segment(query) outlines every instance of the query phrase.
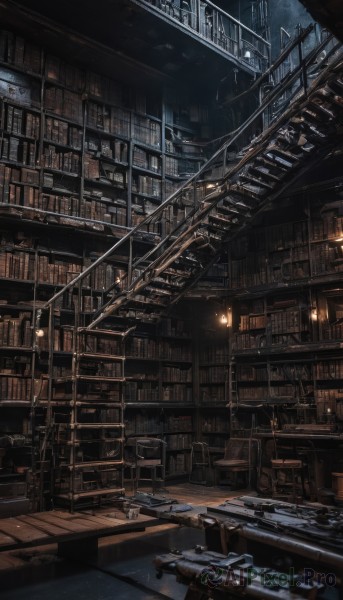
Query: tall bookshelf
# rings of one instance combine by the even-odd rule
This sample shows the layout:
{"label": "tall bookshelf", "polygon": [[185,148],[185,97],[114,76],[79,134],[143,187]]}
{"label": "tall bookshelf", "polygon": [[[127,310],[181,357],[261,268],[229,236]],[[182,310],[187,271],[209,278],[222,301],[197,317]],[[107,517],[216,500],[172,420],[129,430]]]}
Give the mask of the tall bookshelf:
{"label": "tall bookshelf", "polygon": [[[152,422],[158,421],[169,449],[167,471],[170,476],[188,472],[190,443],[193,434],[191,341],[166,330],[138,332],[127,341],[128,351],[116,353],[117,361],[102,349],[107,345],[97,336],[83,348],[82,334],[75,330],[75,310],[79,327],[87,326],[94,314],[108,299],[114,286],[117,291],[128,276],[132,254],[143,254],[169,226],[155,223],[139,239],[133,249],[125,247],[121,254],[101,265],[79,287],[69,290],[58,301],[51,316],[40,308],[60,289],[94,262],[107,248],[150,213],[190,174],[196,171],[205,158],[205,141],[211,136],[206,107],[189,108],[191,101],[188,92],[171,98],[161,84],[150,91],[90,70],[86,64],[73,64],[30,41],[29,37],[10,29],[0,31],[0,213],[3,220],[0,247],[0,283],[3,291],[0,330],[2,436],[5,448],[1,453],[2,507],[8,496],[18,511],[48,507],[58,500],[75,504],[78,500],[111,496],[112,487],[122,491],[122,468],[124,456],[124,398],[130,406],[125,415],[129,433],[132,428],[140,433],[140,409],[147,410]],[[140,315],[138,306],[109,325],[118,335]],[[142,354],[142,340],[157,345],[153,359]],[[137,362],[147,366],[145,379],[133,380]],[[90,367],[101,360],[106,373],[99,373]],[[89,377],[90,398],[84,397],[85,377]],[[118,459],[111,460],[113,444],[119,444]],[[99,383],[104,377],[109,379],[106,394]],[[75,47],[88,45],[74,36]],[[118,397],[117,407],[105,396]],[[125,384],[124,359],[130,380]],[[185,121],[179,116],[188,105]]]}
{"label": "tall bookshelf", "polygon": [[[333,176],[328,181],[304,186],[292,196],[283,199],[283,207],[273,207],[254,229],[240,236],[230,245],[232,292],[230,296],[233,319],[230,403],[231,409],[231,430],[245,435],[276,436],[280,448],[283,438],[293,438],[293,449],[300,445],[324,444],[329,456],[331,450],[330,468],[320,476],[320,486],[331,487],[330,472],[341,467],[342,457],[335,446],[343,427],[342,410],[342,364],[340,352],[342,340],[341,313],[342,289],[342,202],[337,183],[334,158],[331,162],[329,173]],[[308,459],[309,464],[315,463],[317,459],[311,455]],[[313,472],[321,470],[318,461]]]}
{"label": "tall bookshelf", "polygon": [[157,325],[138,327],[127,343],[125,396],[126,436],[133,438],[141,435],[160,437],[166,442],[166,475],[169,479],[188,475],[190,468],[190,452],[195,430],[193,387],[193,349],[189,326],[186,319],[175,316],[161,320]]}

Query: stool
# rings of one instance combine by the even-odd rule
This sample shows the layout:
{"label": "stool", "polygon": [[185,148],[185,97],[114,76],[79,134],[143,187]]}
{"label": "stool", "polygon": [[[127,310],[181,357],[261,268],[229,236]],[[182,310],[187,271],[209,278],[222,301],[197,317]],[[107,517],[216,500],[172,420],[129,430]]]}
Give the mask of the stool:
{"label": "stool", "polygon": [[295,503],[300,496],[303,497],[302,468],[302,461],[295,459],[271,459],[272,473],[272,494],[273,498],[281,497],[289,499]]}

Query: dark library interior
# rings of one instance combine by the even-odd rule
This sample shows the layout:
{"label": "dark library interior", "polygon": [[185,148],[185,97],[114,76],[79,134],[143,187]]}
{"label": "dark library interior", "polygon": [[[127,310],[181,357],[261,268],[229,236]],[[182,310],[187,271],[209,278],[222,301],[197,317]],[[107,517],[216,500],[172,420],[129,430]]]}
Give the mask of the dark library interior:
{"label": "dark library interior", "polygon": [[89,600],[230,600],[235,598],[333,600],[343,599],[343,55],[343,9],[340,0],[115,0],[82,1],[0,0],[0,583],[4,600],[74,597]]}

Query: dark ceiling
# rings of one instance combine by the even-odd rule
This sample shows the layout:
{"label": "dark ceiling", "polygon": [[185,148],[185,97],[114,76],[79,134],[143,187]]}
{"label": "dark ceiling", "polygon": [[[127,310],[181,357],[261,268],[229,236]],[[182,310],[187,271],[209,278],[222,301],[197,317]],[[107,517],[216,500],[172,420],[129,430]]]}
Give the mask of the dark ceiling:
{"label": "dark ceiling", "polygon": [[310,13],[315,20],[328,29],[339,39],[343,42],[343,0],[300,0]]}

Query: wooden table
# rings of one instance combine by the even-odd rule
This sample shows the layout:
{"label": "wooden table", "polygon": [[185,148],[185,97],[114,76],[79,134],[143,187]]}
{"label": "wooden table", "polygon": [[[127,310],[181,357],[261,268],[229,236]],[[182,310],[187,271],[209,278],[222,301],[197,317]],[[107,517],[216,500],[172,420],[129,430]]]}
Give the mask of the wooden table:
{"label": "wooden table", "polygon": [[98,547],[98,539],[105,536],[109,536],[132,531],[143,530],[147,527],[157,525],[157,519],[150,516],[140,515],[135,519],[130,520],[119,516],[92,515],[84,513],[70,513],[62,511],[51,511],[0,519],[0,551],[10,550],[52,544],[58,544],[58,554],[65,557],[82,558],[96,555]]}

